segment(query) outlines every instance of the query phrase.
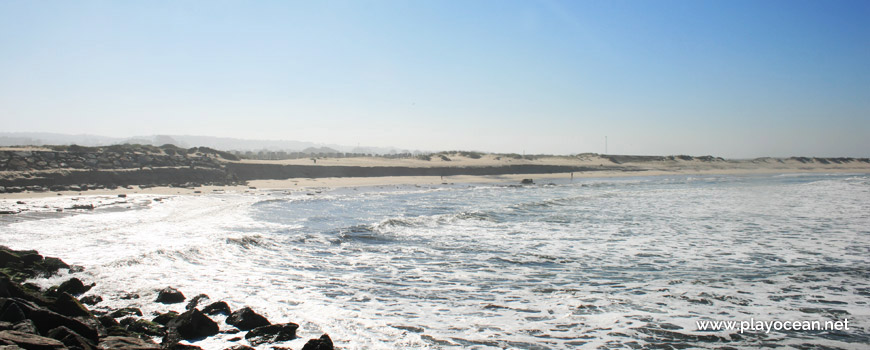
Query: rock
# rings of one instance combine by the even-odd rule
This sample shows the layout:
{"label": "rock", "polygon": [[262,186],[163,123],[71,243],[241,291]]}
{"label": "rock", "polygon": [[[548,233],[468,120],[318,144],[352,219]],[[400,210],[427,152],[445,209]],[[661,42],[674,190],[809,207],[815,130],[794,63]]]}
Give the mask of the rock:
{"label": "rock", "polygon": [[171,320],[175,318],[180,315],[176,312],[174,311],[170,311],[166,313],[158,314],[153,320],[152,318],[152,322],[166,326]]}
{"label": "rock", "polygon": [[196,308],[199,304],[199,303],[204,301],[209,300],[209,296],[205,294],[199,294],[191,299],[186,306],[186,310],[190,310]]}
{"label": "rock", "polygon": [[103,350],[160,350],[159,346],[151,342],[148,342],[139,338],[131,337],[110,336],[103,339],[98,345],[98,349]]}
{"label": "rock", "polygon": [[333,350],[334,348],[331,338],[327,334],[323,334],[319,339],[311,339],[303,346],[302,350]]}
{"label": "rock", "polygon": [[23,333],[38,334],[38,331],[34,323],[30,319],[25,319],[14,324],[12,330],[23,332]]}
{"label": "rock", "polygon": [[81,303],[88,305],[95,305],[103,301],[102,297],[98,295],[88,295],[90,296],[86,296],[79,299]]}
{"label": "rock", "polygon": [[124,326],[127,331],[143,334],[154,337],[160,336],[164,335],[165,331],[162,325],[150,321],[129,317],[131,318],[126,318],[120,321],[120,325]]}
{"label": "rock", "polygon": [[194,350],[201,349],[200,347],[192,345],[179,343],[182,339],[182,338],[175,329],[169,329],[166,333],[162,339],[160,346],[161,349],[168,350]]}
{"label": "rock", "polygon": [[120,318],[128,316],[144,316],[140,309],[132,307],[127,307],[121,309],[115,310],[110,313],[109,312],[109,316],[113,318]]}
{"label": "rock", "polygon": [[120,325],[115,319],[110,316],[102,316],[98,318],[99,322],[106,331],[107,335],[112,336],[130,336],[129,332]]}
{"label": "rock", "polygon": [[127,300],[138,299],[141,297],[136,293],[123,293],[119,298],[123,300]]}
{"label": "rock", "polygon": [[47,335],[49,337],[59,341],[69,348],[79,350],[91,350],[96,349],[95,343],[85,338],[65,327],[59,327],[49,331]]}
{"label": "rock", "polygon": [[223,350],[255,350],[252,347],[244,345],[237,345],[230,347]]}
{"label": "rock", "polygon": [[227,319],[226,323],[234,326],[244,331],[253,329],[259,327],[270,325],[270,322],[264,317],[256,313],[248,307],[246,307],[232,313]]}
{"label": "rock", "polygon": [[258,327],[251,330],[245,335],[245,339],[255,346],[265,343],[270,343],[286,341],[296,339],[296,331],[300,325],[293,323],[283,323]]}
{"label": "rock", "polygon": [[67,293],[61,293],[56,299],[50,309],[62,315],[73,317],[81,316],[86,317],[90,317],[92,316],[89,310],[85,307],[74,297]]}
{"label": "rock", "polygon": [[182,338],[187,339],[197,339],[215,335],[219,332],[219,328],[216,323],[197,309],[192,309],[182,314],[175,318],[166,325],[169,328],[175,329]]}
{"label": "rock", "polygon": [[20,265],[24,262],[15,254],[7,250],[0,250],[0,267],[5,267],[9,266]]}
{"label": "rock", "polygon": [[184,295],[179,291],[171,287],[167,287],[159,292],[156,300],[155,301],[160,303],[167,304],[171,304],[183,302],[185,299]]}
{"label": "rock", "polygon": [[534,183],[533,179],[522,179],[521,184],[534,184]]}
{"label": "rock", "polygon": [[204,314],[211,315],[222,314],[227,316],[231,315],[231,310],[226,302],[220,301],[208,305],[202,310]]}
{"label": "rock", "polygon": [[[37,291],[29,289],[26,285],[23,286],[10,280],[4,275],[0,274],[0,297],[8,297],[15,298],[42,306],[49,306],[52,302],[44,297],[42,294]],[[25,311],[22,307],[23,312]]]}
{"label": "rock", "polygon": [[56,273],[59,269],[68,269],[71,267],[59,258],[49,257],[45,257],[41,264],[42,269],[41,270],[48,275]]}
{"label": "rock", "polygon": [[10,330],[0,331],[0,340],[8,344],[14,344],[25,350],[46,350],[65,349],[64,344],[57,340],[33,334],[26,333]]}
{"label": "rock", "polygon": [[71,278],[60,285],[57,289],[60,292],[65,292],[71,295],[76,296],[83,294],[92,288],[95,285],[84,285],[82,281],[77,278]]}
{"label": "rock", "polygon": [[50,330],[62,326],[66,327],[86,338],[96,342],[100,336],[97,329],[88,324],[76,319],[65,316],[48,310],[41,309],[37,309],[29,312],[28,316],[35,324],[41,334],[45,334]]}
{"label": "rock", "polygon": [[26,315],[25,315],[23,310],[19,307],[17,303],[8,303],[4,310],[0,314],[0,321],[11,322],[15,323],[26,319]]}

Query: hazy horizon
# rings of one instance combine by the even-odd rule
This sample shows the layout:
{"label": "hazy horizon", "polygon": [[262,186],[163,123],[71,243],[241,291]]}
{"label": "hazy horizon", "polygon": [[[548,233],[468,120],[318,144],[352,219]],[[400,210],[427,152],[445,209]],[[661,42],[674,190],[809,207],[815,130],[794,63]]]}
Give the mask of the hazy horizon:
{"label": "hazy horizon", "polygon": [[131,137],[147,135],[195,135],[255,140],[289,140],[313,143],[420,150],[469,150],[504,153],[554,154],[603,153],[619,154],[660,155],[683,154],[746,158],[767,156],[870,157],[870,1],[573,2],[549,1],[409,2],[393,1],[277,2],[59,2],[4,1],[0,5],[0,132],[40,132]]}

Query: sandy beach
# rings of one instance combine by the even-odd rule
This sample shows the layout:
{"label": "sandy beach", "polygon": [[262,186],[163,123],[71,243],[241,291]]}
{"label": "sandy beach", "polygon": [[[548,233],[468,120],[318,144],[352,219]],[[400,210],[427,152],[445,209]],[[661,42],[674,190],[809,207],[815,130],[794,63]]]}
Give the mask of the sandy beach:
{"label": "sandy beach", "polygon": [[[309,159],[273,161],[245,160],[232,163],[246,165],[301,166],[315,170],[336,167],[345,167],[365,169],[379,168],[420,169],[439,167],[443,169],[472,169],[488,167],[529,166],[554,166],[583,168],[592,170],[570,172],[523,174],[427,176],[387,176],[299,177],[283,179],[266,179],[248,180],[246,185],[169,187],[165,186],[130,186],[113,189],[100,189],[84,191],[47,191],[41,192],[27,191],[16,193],[0,193],[0,199],[15,199],[89,195],[110,196],[129,194],[173,195],[200,195],[218,192],[240,192],[256,190],[292,190],[307,191],[313,188],[329,188],[397,185],[434,185],[456,183],[518,183],[524,179],[530,178],[539,183],[552,179],[624,177],[675,175],[715,175],[810,173],[870,173],[870,163],[860,160],[840,162],[817,158],[761,158],[749,160],[727,160],[719,159],[705,160],[694,158],[688,160],[664,157],[583,155],[577,156],[549,156],[532,159],[516,159],[487,154],[478,159],[454,155],[449,156],[449,162],[435,156],[429,161],[418,159],[392,159],[380,157],[336,158],[319,158],[316,163]],[[10,176],[10,172],[3,172],[5,176]]]}

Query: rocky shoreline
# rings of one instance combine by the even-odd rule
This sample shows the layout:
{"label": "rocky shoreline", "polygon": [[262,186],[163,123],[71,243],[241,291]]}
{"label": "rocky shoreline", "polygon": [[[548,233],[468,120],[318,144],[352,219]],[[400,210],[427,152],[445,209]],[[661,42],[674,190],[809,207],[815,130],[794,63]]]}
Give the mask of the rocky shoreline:
{"label": "rocky shoreline", "polygon": [[[0,349],[7,350],[23,349],[28,350],[118,350],[122,349],[151,350],[163,349],[192,350],[201,349],[196,342],[221,333],[234,335],[225,349],[242,350],[297,339],[298,324],[290,323],[274,324],[247,306],[233,311],[225,301],[211,301],[204,293],[188,299],[178,290],[168,287],[160,291],[153,303],[168,304],[187,302],[184,313],[169,311],[145,317],[140,309],[132,307],[116,309],[86,307],[100,304],[104,300],[101,296],[87,293],[95,284],[88,285],[73,277],[57,286],[42,289],[26,280],[55,275],[61,271],[80,272],[83,268],[66,264],[61,259],[43,256],[32,250],[13,250],[0,245]],[[327,333],[307,341],[301,350],[332,350],[333,344]],[[219,315],[226,316],[222,326],[211,318]],[[120,299],[139,299],[137,294],[126,294]],[[271,345],[271,349],[289,349]]]}

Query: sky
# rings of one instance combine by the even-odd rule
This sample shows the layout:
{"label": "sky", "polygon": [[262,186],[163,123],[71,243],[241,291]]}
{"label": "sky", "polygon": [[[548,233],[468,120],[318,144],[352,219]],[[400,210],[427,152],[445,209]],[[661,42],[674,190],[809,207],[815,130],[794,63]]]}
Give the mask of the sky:
{"label": "sky", "polygon": [[128,137],[158,134],[277,139],[422,150],[471,150],[493,152],[572,154],[584,152],[659,155],[684,154],[744,158],[766,156],[870,156],[870,1],[732,1],[553,1],[543,0],[405,1],[4,1],[0,1],[0,132],[48,132]]}

